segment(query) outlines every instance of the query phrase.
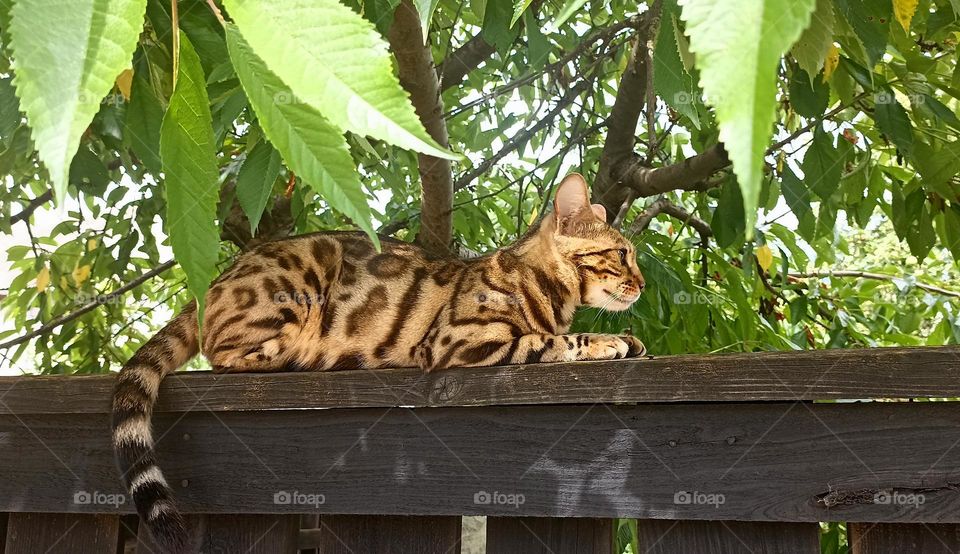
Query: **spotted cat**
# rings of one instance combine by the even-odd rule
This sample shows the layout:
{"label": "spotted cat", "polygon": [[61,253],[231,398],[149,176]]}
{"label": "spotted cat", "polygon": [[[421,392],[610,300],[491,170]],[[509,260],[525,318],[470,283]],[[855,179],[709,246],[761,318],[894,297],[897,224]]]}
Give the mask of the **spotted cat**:
{"label": "spotted cat", "polygon": [[201,351],[217,371],[311,371],[418,366],[427,371],[456,367],[582,360],[605,360],[645,354],[640,340],[628,335],[567,334],[577,305],[588,305],[616,311],[628,309],[645,287],[632,243],[605,222],[604,207],[590,204],[587,184],[581,175],[573,174],[564,178],[555,195],[554,211],[516,243],[485,257],[467,260],[430,257],[414,245],[384,238],[380,253],[362,233],[325,232],[266,243],[242,255],[208,289],[201,339],[195,305],[188,306],[133,355],[119,374],[113,400],[113,439],[119,466],[140,515],[160,545],[175,553],[187,549],[183,519],[175,507],[171,490],[156,463],[150,420],[161,380]]}

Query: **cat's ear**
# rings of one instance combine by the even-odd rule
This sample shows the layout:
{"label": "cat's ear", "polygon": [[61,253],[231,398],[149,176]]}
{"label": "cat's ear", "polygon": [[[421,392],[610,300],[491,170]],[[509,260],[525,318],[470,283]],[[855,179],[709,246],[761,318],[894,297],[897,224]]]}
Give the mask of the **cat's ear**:
{"label": "cat's ear", "polygon": [[591,204],[591,208],[596,217],[602,221],[606,221],[606,210],[604,206],[600,204]]}
{"label": "cat's ear", "polygon": [[577,215],[585,210],[590,211],[591,207],[589,200],[589,191],[588,186],[583,176],[577,173],[571,173],[564,178],[559,185],[556,191],[554,201],[554,210],[556,218],[561,221]]}

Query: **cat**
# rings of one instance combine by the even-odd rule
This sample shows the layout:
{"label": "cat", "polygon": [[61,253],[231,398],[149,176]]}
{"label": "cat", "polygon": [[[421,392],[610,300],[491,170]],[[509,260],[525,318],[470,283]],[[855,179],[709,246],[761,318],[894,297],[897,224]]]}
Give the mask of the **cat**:
{"label": "cat", "polygon": [[488,256],[468,260],[430,257],[414,245],[384,238],[381,253],[362,232],[322,232],[263,244],[244,254],[212,284],[207,293],[201,339],[195,305],[191,303],[134,354],[119,373],[113,399],[113,441],[120,470],[141,517],[159,544],[174,553],[187,549],[184,522],[173,502],[173,494],[156,463],[150,420],[161,380],[201,351],[217,371],[308,371],[419,366],[426,371],[457,367],[582,360],[603,360],[645,355],[643,343],[629,335],[567,334],[577,305],[589,305],[615,311],[627,310],[645,288],[632,243],[606,223],[604,207],[589,202],[589,189],[582,175],[570,174],[557,187],[553,209],[519,241]]}

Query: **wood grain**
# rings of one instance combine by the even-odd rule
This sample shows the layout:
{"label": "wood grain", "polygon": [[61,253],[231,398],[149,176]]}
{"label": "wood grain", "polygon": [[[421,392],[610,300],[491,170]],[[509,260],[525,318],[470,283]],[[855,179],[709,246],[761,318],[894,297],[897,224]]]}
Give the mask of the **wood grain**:
{"label": "wood grain", "polygon": [[[425,374],[416,369],[361,370],[311,373],[240,374],[180,373],[168,377],[162,384],[157,410],[167,412],[206,410],[218,412],[260,410],[409,406],[414,407],[599,403],[718,401],[783,401],[833,399],[960,397],[960,347],[892,348],[684,356],[600,362],[583,362],[461,369]],[[108,413],[114,380],[112,375],[96,376],[0,377],[0,414]]]}
{"label": "wood grain", "polygon": [[[234,553],[255,554],[298,554],[300,516],[292,514],[255,514],[221,515],[190,515],[186,519],[193,546],[200,554],[230,554]],[[155,544],[145,526],[140,524],[136,554],[162,554],[162,550]]]}
{"label": "wood grain", "polygon": [[102,514],[10,513],[8,523],[4,554],[35,554],[39,552],[46,554],[97,554],[112,553],[116,551],[119,539],[119,519],[118,515]]}
{"label": "wood grain", "polygon": [[490,517],[487,521],[487,545],[486,554],[610,554],[613,550],[613,519],[577,518]]}
{"label": "wood grain", "polygon": [[[960,522],[960,410],[953,402],[804,404],[768,403],[675,404],[404,409],[369,409],[169,414],[157,419],[154,435],[159,439],[158,459],[184,510],[189,513],[240,513],[528,516],[773,521]],[[76,490],[122,493],[113,463],[106,414],[0,416],[0,462],[5,478],[0,481],[0,511],[127,512],[133,506],[77,505],[69,501]],[[891,489],[904,493],[924,491],[923,509],[874,502],[875,493]],[[683,502],[678,493],[724,494],[722,503]],[[514,495],[515,502],[476,502],[479,492]],[[297,493],[303,501],[275,502],[281,492]]]}
{"label": "wood grain", "polygon": [[[639,551],[648,554],[668,554],[685,553],[708,554],[726,554],[734,552],[747,552],[753,554],[820,554],[819,527],[817,523],[773,523],[765,522],[638,520]],[[892,550],[883,552],[900,552]]]}
{"label": "wood grain", "polygon": [[848,538],[851,554],[885,554],[889,553],[906,554],[954,554],[960,551],[960,526],[953,524],[887,524],[853,523],[848,526]]}
{"label": "wood grain", "polygon": [[342,515],[323,515],[320,521],[321,553],[327,554],[387,553],[394,554],[460,554],[461,524],[461,517],[384,516]]}

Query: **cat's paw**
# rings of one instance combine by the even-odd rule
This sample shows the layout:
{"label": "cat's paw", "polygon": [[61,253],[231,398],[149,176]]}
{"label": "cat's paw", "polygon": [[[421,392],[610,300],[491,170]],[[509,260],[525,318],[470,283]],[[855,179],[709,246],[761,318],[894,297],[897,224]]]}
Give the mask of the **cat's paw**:
{"label": "cat's paw", "polygon": [[583,336],[583,344],[580,359],[585,360],[605,360],[618,359],[627,357],[632,345],[626,339],[633,337],[615,335],[601,334],[589,334]]}
{"label": "cat's paw", "polygon": [[628,344],[629,348],[626,357],[637,357],[644,356],[647,352],[644,344],[637,338],[631,335],[622,335],[618,337]]}

